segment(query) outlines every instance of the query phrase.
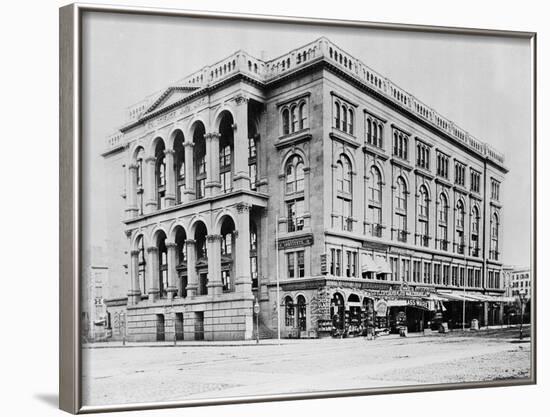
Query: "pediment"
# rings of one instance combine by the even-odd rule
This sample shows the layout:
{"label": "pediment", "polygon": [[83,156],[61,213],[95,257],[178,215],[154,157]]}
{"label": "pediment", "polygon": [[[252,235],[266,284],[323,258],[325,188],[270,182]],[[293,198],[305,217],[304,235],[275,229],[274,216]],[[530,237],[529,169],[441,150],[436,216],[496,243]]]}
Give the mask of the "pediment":
{"label": "pediment", "polygon": [[168,107],[173,104],[185,98],[199,88],[197,87],[169,87],[161,93],[158,97],[149,108],[145,111],[144,116],[150,113],[155,112],[164,108]]}

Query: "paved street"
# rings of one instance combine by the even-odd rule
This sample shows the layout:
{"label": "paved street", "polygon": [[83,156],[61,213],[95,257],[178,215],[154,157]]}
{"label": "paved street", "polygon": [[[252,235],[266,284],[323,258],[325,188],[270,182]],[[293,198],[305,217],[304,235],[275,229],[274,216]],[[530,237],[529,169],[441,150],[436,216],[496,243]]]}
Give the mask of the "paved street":
{"label": "paved street", "polygon": [[393,335],[380,337],[370,342],[363,338],[308,340],[284,340],[279,347],[275,341],[261,341],[259,346],[252,344],[188,342],[180,346],[150,344],[146,346],[135,344],[122,348],[119,343],[104,344],[83,350],[83,399],[85,405],[132,403],[155,401],[169,401],[316,391],[323,390],[369,388],[452,382],[467,382],[529,377],[531,343],[518,343],[518,329],[493,329],[476,332],[453,332],[445,335],[435,334],[402,338]]}

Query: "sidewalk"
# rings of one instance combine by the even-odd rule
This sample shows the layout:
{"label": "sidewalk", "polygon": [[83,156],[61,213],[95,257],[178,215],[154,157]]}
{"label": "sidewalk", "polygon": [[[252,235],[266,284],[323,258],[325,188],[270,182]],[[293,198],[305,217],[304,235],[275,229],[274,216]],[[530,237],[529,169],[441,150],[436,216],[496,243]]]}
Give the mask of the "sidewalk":
{"label": "sidewalk", "polygon": [[[117,348],[134,347],[223,347],[266,346],[287,345],[318,342],[325,343],[344,341],[359,340],[370,341],[364,336],[341,338],[301,339],[281,339],[280,343],[275,339],[261,339],[258,345],[255,339],[251,340],[211,341],[199,341],[189,340],[177,341],[176,346],[172,340],[161,342],[131,342],[113,341],[86,343],[82,343],[82,348],[87,349]],[[519,325],[504,326],[497,325],[493,326],[485,327],[476,330],[465,329],[465,331],[458,329],[451,330],[447,333],[443,334],[436,331],[427,330],[423,333],[408,333],[406,339],[429,337],[446,337],[453,336],[457,337],[473,335],[482,335],[489,331],[519,329]],[[379,336],[374,340],[391,340],[400,338],[399,334],[386,334],[388,335]],[[525,334],[524,339],[526,341],[530,340],[530,325],[524,325]]]}

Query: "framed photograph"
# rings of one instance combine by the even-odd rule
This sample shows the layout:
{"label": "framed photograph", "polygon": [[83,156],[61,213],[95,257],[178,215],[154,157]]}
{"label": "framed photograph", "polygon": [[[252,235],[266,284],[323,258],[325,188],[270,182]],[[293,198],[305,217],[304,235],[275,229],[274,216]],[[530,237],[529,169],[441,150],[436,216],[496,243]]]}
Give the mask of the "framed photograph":
{"label": "framed photograph", "polygon": [[536,33],[155,9],[74,4],[60,8],[60,408],[75,413],[528,384],[536,382],[535,159]]}

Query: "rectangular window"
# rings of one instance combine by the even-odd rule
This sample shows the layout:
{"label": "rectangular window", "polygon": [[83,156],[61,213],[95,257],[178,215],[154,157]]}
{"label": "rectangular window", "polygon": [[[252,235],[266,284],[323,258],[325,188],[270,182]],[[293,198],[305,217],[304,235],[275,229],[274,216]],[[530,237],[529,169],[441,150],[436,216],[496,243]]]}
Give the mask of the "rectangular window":
{"label": "rectangular window", "polygon": [[337,249],[336,252],[335,271],[335,275],[337,276],[341,276],[341,269],[342,251],[339,249]]}
{"label": "rectangular window", "polygon": [[474,287],[473,269],[472,268],[468,268],[467,273],[467,286],[470,287]]}
{"label": "rectangular window", "polygon": [[465,165],[457,161],[455,161],[455,184],[462,186],[466,185],[465,184]]}
{"label": "rectangular window", "polygon": [[408,160],[408,150],[409,136],[403,132],[397,129],[394,129],[393,134],[393,155],[401,159]]}
{"label": "rectangular window", "polygon": [[464,287],[465,283],[465,269],[464,267],[460,267],[459,271],[460,273],[460,279],[459,283],[460,287]]}
{"label": "rectangular window", "polygon": [[402,259],[401,268],[401,272],[402,276],[401,277],[403,282],[409,282],[410,280],[410,260],[406,259]]}
{"label": "rectangular window", "polygon": [[434,284],[437,285],[441,285],[442,281],[441,280],[441,265],[439,264],[434,264]]}
{"label": "rectangular window", "polygon": [[391,276],[393,281],[398,281],[399,279],[399,272],[398,267],[399,263],[398,262],[398,258],[391,257],[390,260],[390,265],[392,272]]}
{"label": "rectangular window", "polygon": [[442,153],[438,152],[437,155],[437,175],[444,178],[448,179],[448,175],[449,157],[446,155]]}
{"label": "rectangular window", "polygon": [[451,285],[457,287],[458,285],[458,267],[456,266],[452,266],[452,276]]}
{"label": "rectangular window", "polygon": [[450,266],[448,265],[443,265],[443,285],[448,286],[449,284],[449,280],[450,276],[449,272],[450,270]]}
{"label": "rectangular window", "polygon": [[432,280],[431,273],[431,263],[425,262],[424,263],[424,278],[423,282],[426,284],[431,284],[431,278]]}
{"label": "rectangular window", "polygon": [[480,180],[481,174],[475,170],[471,169],[471,174],[470,179],[471,179],[470,183],[470,187],[471,191],[478,193],[480,192]]}
{"label": "rectangular window", "polygon": [[297,276],[301,278],[305,276],[305,267],[304,252],[303,250],[297,252],[297,267],[298,271],[297,272]]}
{"label": "rectangular window", "polygon": [[287,277],[290,278],[294,278],[295,276],[295,252],[291,252],[286,254],[287,264]]}
{"label": "rectangular window", "polygon": [[292,232],[302,230],[304,226],[304,220],[303,216],[304,212],[304,200],[298,200],[287,203],[287,212],[288,232]]}
{"label": "rectangular window", "polygon": [[481,288],[481,270],[477,269],[475,269],[474,274],[474,286],[477,288]]}
{"label": "rectangular window", "polygon": [[421,282],[420,275],[421,277],[421,262],[419,261],[413,261],[413,282],[417,282],[415,283]]}
{"label": "rectangular window", "polygon": [[500,193],[500,183],[496,180],[493,177],[491,180],[491,199],[498,201],[499,201]]}
{"label": "rectangular window", "polygon": [[418,141],[416,147],[416,165],[421,168],[428,170],[430,169],[430,150],[429,146],[422,142]]}

